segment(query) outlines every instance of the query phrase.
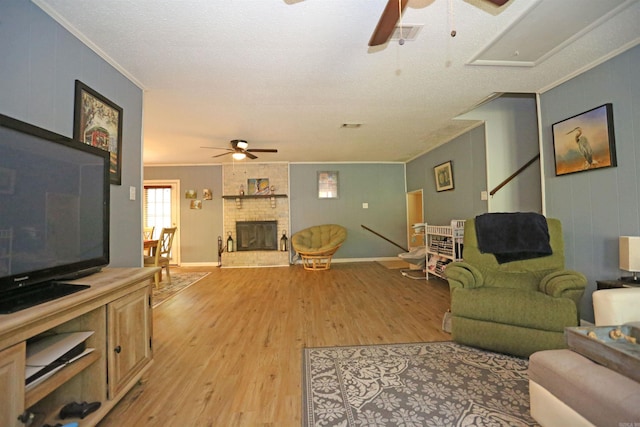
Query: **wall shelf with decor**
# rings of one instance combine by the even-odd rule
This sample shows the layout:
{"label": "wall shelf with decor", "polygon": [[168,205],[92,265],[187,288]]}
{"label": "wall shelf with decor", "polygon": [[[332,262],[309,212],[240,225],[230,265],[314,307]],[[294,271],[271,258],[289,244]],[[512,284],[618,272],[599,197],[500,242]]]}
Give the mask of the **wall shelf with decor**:
{"label": "wall shelf with decor", "polygon": [[222,198],[225,199],[268,199],[273,197],[274,198],[286,198],[289,196],[285,194],[270,194],[268,195],[223,195]]}
{"label": "wall shelf with decor", "polygon": [[228,200],[235,200],[237,210],[242,208],[242,199],[266,199],[270,200],[272,209],[276,207],[276,198],[285,198],[289,197],[285,194],[274,194],[260,195],[253,194],[249,195],[232,195],[234,196],[227,195],[223,195],[222,198]]}
{"label": "wall shelf with decor", "polygon": [[464,220],[452,220],[449,226],[436,226],[427,224],[425,229],[427,241],[427,260],[426,277],[428,281],[430,273],[431,274],[444,279],[444,270],[449,263],[455,261],[462,261],[462,255],[464,231]]}

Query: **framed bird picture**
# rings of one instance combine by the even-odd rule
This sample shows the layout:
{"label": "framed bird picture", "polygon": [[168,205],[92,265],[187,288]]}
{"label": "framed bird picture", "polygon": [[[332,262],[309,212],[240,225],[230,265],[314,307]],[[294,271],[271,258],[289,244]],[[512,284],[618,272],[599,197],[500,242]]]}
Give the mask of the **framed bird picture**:
{"label": "framed bird picture", "polygon": [[552,127],[556,176],[597,169],[617,166],[615,147],[615,142],[612,104],[608,103],[553,124]]}

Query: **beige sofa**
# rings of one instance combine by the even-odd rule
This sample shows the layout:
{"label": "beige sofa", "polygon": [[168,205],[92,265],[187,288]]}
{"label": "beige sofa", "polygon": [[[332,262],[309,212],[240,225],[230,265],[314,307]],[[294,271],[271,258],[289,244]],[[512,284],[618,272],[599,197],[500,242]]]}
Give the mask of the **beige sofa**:
{"label": "beige sofa", "polygon": [[[532,354],[529,361],[529,379],[531,415],[542,427],[563,426],[581,427],[586,426],[610,426],[614,427],[629,426],[640,426],[640,383],[617,372],[596,363],[571,350],[563,349],[542,351]],[[594,291],[593,296],[594,311],[596,326],[619,325],[640,320],[640,288],[622,288]]]}

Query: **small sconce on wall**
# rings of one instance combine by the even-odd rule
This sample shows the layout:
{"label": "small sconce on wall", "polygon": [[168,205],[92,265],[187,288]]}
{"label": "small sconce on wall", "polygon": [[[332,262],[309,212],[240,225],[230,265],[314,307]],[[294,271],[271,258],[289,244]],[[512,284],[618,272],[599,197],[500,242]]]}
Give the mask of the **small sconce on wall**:
{"label": "small sconce on wall", "polygon": [[640,283],[640,280],[637,275],[640,270],[640,237],[634,236],[621,236],[619,239],[619,265],[620,269],[634,273],[632,277],[623,277],[622,280]]}

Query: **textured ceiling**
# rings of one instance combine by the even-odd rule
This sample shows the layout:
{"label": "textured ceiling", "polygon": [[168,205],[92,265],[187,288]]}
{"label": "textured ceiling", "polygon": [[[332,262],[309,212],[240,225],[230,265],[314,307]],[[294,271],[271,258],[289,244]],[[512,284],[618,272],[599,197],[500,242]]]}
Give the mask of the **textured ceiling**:
{"label": "textured ceiling", "polygon": [[[366,45],[388,0],[32,0],[44,10],[144,89],[144,164],[208,164],[231,161],[231,156],[211,158],[223,151],[205,150],[202,146],[228,147],[230,139],[248,139],[250,148],[277,148],[279,153],[258,153],[259,161],[322,162],[362,162],[407,161],[458,136],[478,123],[454,119],[497,92],[538,93],[640,42],[640,1],[563,0],[561,9],[556,0],[512,0],[499,9],[482,0],[410,0],[401,22],[423,25],[415,40],[370,48]],[[486,54],[513,55],[514,42],[518,50],[531,53],[539,59],[528,66],[468,65]],[[615,10],[602,23],[602,3]],[[357,129],[343,128],[343,123],[362,123]],[[584,12],[592,8],[598,11],[594,16]]]}

